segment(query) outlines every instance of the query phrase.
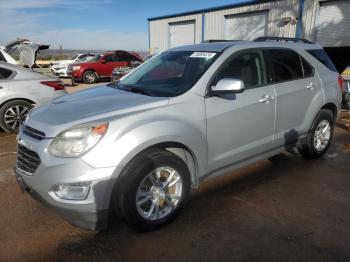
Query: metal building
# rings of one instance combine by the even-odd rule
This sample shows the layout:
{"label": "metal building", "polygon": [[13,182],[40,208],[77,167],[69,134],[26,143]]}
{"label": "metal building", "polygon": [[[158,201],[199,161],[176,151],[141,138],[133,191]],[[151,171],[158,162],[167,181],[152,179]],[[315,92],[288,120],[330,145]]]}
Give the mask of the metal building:
{"label": "metal building", "polygon": [[300,37],[305,38],[318,43],[326,47],[350,47],[350,0],[258,0],[251,2],[247,2],[217,7],[158,17],[149,18],[149,47],[151,53],[160,52],[172,47],[188,44],[199,43],[205,40],[251,40],[260,36]]}

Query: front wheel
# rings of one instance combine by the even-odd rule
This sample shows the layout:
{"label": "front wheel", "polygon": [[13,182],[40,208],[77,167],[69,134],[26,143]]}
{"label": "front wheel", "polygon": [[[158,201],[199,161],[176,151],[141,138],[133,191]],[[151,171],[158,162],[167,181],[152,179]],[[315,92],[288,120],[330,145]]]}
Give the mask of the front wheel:
{"label": "front wheel", "polygon": [[178,213],[187,197],[190,189],[190,177],[188,169],[182,159],[170,152],[165,150],[157,150],[138,157],[126,168],[116,194],[117,201],[118,205],[117,209],[127,223],[136,228],[144,230],[153,230],[168,222]]}
{"label": "front wheel", "polygon": [[30,103],[26,101],[22,100],[15,100],[8,102],[1,107],[0,110],[0,126],[4,131],[9,132],[18,132],[20,127],[25,120],[29,112],[33,107],[34,106]]}
{"label": "front wheel", "polygon": [[94,71],[89,70],[87,71],[83,74],[83,79],[84,83],[88,84],[92,84],[96,83],[98,78],[97,75]]}
{"label": "front wheel", "polygon": [[334,118],[333,113],[329,110],[321,109],[317,116],[309,133],[304,142],[298,147],[299,151],[304,157],[313,159],[321,157],[327,150],[329,146],[333,136],[334,126]]}

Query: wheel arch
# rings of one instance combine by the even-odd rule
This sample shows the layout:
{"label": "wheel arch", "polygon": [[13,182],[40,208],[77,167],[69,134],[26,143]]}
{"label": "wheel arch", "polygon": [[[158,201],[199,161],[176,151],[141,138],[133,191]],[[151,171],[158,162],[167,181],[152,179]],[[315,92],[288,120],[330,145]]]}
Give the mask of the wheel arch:
{"label": "wheel arch", "polygon": [[19,100],[25,101],[30,103],[34,105],[36,104],[35,102],[29,99],[25,98],[12,98],[10,99],[9,99],[5,101],[0,104],[0,108],[6,104],[12,101]]}
{"label": "wheel arch", "polygon": [[338,113],[338,109],[336,105],[334,103],[330,102],[328,104],[327,102],[324,106],[323,105],[321,109],[325,109],[329,110],[333,113],[333,117],[335,121],[337,118]]}

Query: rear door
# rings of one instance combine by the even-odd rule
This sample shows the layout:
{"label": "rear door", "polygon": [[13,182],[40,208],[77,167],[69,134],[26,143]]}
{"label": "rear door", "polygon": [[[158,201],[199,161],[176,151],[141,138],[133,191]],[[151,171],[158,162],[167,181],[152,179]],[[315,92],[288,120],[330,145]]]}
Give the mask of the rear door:
{"label": "rear door", "polygon": [[315,105],[314,100],[317,96],[323,99],[321,83],[313,67],[299,54],[293,50],[284,48],[274,48],[264,50],[264,55],[270,70],[268,81],[275,86],[276,96],[276,115],[275,142],[279,144],[294,145],[297,141],[299,137],[307,132],[309,127],[305,121],[308,110],[310,106]]}
{"label": "rear door", "polygon": [[14,72],[5,68],[0,67],[0,105],[2,101],[4,101],[5,98],[7,94],[8,90],[8,84],[9,78],[13,76]]}
{"label": "rear door", "polygon": [[266,67],[264,61],[262,50],[250,49],[234,55],[226,61],[216,75],[210,86],[216,85],[219,80],[224,78],[239,79],[243,81],[246,89],[244,92],[231,95],[212,96],[205,99],[207,119],[208,161],[208,167],[210,171],[242,161],[246,160],[263,152],[270,150],[273,139],[275,112],[274,89],[273,85],[268,85],[266,79]]}

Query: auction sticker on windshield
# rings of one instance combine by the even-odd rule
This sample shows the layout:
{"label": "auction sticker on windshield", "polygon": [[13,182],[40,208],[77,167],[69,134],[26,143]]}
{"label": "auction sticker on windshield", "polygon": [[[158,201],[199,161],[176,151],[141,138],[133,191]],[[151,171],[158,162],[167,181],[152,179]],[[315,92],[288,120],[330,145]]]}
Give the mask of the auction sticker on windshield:
{"label": "auction sticker on windshield", "polygon": [[213,58],[216,54],[217,53],[209,52],[196,52],[192,53],[190,57],[193,58],[204,58],[208,59]]}

